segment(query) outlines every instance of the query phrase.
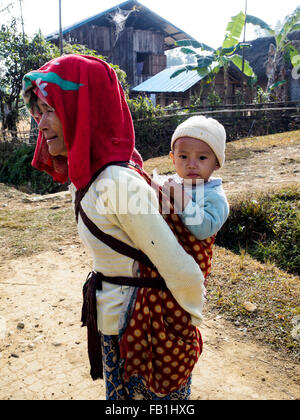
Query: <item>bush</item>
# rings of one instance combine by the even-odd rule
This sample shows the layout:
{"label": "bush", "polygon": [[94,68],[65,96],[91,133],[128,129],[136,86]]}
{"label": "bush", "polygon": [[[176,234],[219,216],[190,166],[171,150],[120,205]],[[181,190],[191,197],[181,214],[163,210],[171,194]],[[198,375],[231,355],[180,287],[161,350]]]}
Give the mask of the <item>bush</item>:
{"label": "bush", "polygon": [[217,239],[218,244],[235,252],[239,252],[242,249],[246,249],[249,254],[260,261],[264,262],[268,260],[272,261],[280,268],[292,273],[299,274],[300,270],[300,256],[299,247],[300,239],[299,206],[300,192],[295,188],[290,188],[275,192],[262,194],[258,196],[240,200],[232,204],[229,218],[219,233]]}
{"label": "bush", "polygon": [[0,171],[0,182],[16,186],[17,187],[25,187],[28,192],[33,192],[39,194],[45,194],[58,192],[65,188],[60,185],[62,184],[55,183],[49,175],[44,172],[41,172],[32,167],[31,164],[33,157],[35,146],[22,145],[11,152],[7,159],[1,164]]}
{"label": "bush", "polygon": [[127,99],[127,103],[129,107],[133,120],[144,119],[154,119],[155,117],[162,116],[166,114],[163,108],[159,105],[155,106],[152,102],[148,97],[139,96],[133,99]]}

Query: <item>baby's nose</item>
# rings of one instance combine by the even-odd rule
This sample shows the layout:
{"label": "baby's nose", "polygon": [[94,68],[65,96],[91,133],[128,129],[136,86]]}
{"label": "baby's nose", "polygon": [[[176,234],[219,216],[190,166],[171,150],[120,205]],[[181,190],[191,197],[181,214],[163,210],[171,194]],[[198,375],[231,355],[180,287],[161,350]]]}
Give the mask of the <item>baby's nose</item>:
{"label": "baby's nose", "polygon": [[190,159],[189,162],[189,166],[192,167],[196,167],[197,165],[197,160],[195,159]]}

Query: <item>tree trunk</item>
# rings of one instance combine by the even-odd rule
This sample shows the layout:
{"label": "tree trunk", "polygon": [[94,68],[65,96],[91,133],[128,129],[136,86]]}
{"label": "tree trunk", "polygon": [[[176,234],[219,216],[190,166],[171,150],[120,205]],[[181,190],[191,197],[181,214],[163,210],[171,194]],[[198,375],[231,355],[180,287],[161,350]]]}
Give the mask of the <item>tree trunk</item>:
{"label": "tree trunk", "polygon": [[226,66],[224,66],[224,88],[225,86],[224,93],[224,103],[226,106],[228,102],[229,90],[229,78],[228,67]]}
{"label": "tree trunk", "polygon": [[15,141],[18,139],[17,131],[17,127],[18,113],[14,107],[12,103],[8,104],[8,111],[5,117],[5,124],[11,136],[11,138],[14,142]]}
{"label": "tree trunk", "polygon": [[2,139],[0,140],[4,141],[6,140],[5,129],[5,120],[4,103],[2,102],[2,98],[0,95],[0,104],[1,122],[1,133]]}

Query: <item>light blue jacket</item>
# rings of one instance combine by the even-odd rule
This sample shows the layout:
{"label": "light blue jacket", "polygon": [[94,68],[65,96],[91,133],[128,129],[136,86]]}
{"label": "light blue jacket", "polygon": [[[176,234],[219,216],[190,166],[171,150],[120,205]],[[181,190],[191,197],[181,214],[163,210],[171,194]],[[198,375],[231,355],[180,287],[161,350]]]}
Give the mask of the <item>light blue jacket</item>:
{"label": "light blue jacket", "polygon": [[229,215],[229,205],[224,191],[222,185],[222,178],[211,178],[210,180],[202,185],[193,188],[185,186],[185,191],[192,199],[188,204],[184,211],[180,216],[184,224],[197,239],[202,240],[210,237],[218,232],[226,221]]}

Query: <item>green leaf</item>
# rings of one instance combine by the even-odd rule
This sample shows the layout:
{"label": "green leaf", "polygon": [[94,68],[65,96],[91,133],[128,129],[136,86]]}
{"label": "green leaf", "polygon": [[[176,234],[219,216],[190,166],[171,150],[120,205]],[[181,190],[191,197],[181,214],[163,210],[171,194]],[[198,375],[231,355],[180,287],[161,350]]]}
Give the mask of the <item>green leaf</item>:
{"label": "green leaf", "polygon": [[239,14],[231,18],[231,20],[228,24],[226,30],[227,33],[223,44],[223,48],[229,48],[237,44],[240,38],[245,24],[245,20],[246,18],[245,14],[241,11]]}
{"label": "green leaf", "polygon": [[271,85],[268,90],[269,92],[282,85],[287,83],[287,81],[286,80],[282,80],[280,81],[279,81]]}
{"label": "green leaf", "polygon": [[295,67],[300,64],[300,55],[298,51],[294,46],[290,44],[287,48],[287,49],[291,63],[292,63],[293,67]]}
{"label": "green leaf", "polygon": [[176,41],[175,44],[176,46],[185,47],[190,47],[207,51],[214,52],[215,50],[209,46],[203,43],[193,40],[178,40],[180,41]]}
{"label": "green leaf", "polygon": [[202,68],[210,66],[214,60],[214,57],[212,56],[199,56],[198,61],[197,59],[198,65],[198,67]]}
{"label": "green leaf", "polygon": [[242,48],[247,48],[251,47],[251,44],[247,43],[239,43],[229,48],[222,48],[222,50],[220,52],[220,56],[225,55],[229,56],[233,54],[237,51],[244,49]]}
{"label": "green leaf", "polygon": [[292,32],[300,30],[300,23],[297,23],[299,24],[294,25],[291,30],[291,32]]}
{"label": "green leaf", "polygon": [[173,73],[170,77],[171,79],[176,77],[182,73],[187,71],[186,68],[184,68],[179,70],[178,70]]}
{"label": "green leaf", "polygon": [[222,51],[226,50],[230,48],[234,48],[237,45],[238,41],[237,39],[227,34],[223,43],[221,53],[222,55]]}
{"label": "green leaf", "polygon": [[181,48],[180,51],[185,54],[188,55],[197,55],[197,52],[193,50],[192,50],[189,48],[183,47],[185,48]]}
{"label": "green leaf", "polygon": [[262,29],[269,31],[270,34],[273,35],[274,35],[274,32],[270,26],[265,22],[259,18],[256,17],[251,15],[247,15],[246,18],[246,24],[252,24],[256,26],[258,26]]}
{"label": "green leaf", "polygon": [[288,15],[285,19],[282,29],[280,32],[281,34],[290,32],[293,27],[297,24],[299,23],[300,17],[300,6],[298,6],[291,15]]}
{"label": "green leaf", "polygon": [[210,74],[211,73],[210,69],[206,67],[207,68],[203,68],[197,67],[197,69],[196,69],[198,74],[203,78],[204,78]]}
{"label": "green leaf", "polygon": [[243,71],[246,76],[251,77],[255,77],[255,74],[252,68],[247,60],[244,60],[244,72],[243,69],[243,58],[239,55],[235,55],[230,58],[230,60],[240,69],[238,70]]}
{"label": "green leaf", "polygon": [[171,79],[176,77],[182,73],[184,72],[193,71],[197,70],[199,68],[196,66],[191,65],[187,65],[182,68],[175,71],[170,77]]}

